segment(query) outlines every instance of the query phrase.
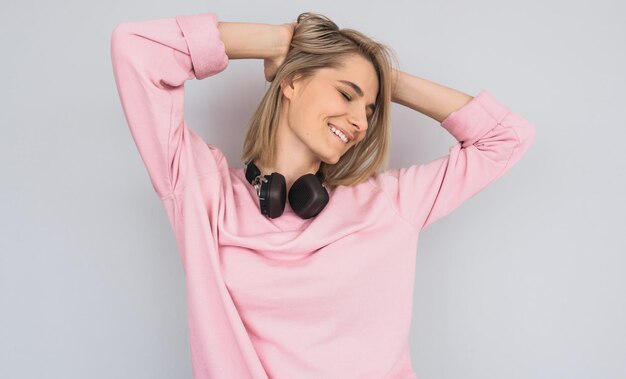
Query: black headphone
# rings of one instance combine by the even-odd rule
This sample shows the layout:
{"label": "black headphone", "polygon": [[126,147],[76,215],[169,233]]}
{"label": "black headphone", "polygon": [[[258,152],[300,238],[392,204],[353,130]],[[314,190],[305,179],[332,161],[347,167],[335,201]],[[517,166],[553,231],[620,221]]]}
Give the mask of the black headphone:
{"label": "black headphone", "polygon": [[[329,201],[329,195],[324,183],[324,176],[320,169],[315,175],[309,173],[302,176],[295,181],[289,191],[288,197],[290,205],[296,214],[303,219],[311,218],[319,214]],[[252,160],[249,162],[245,161],[245,174],[247,181],[255,187],[259,197],[261,213],[271,218],[279,217],[283,213],[286,199],[286,182],[284,177],[281,173],[274,172],[270,175],[261,175],[261,172]]]}

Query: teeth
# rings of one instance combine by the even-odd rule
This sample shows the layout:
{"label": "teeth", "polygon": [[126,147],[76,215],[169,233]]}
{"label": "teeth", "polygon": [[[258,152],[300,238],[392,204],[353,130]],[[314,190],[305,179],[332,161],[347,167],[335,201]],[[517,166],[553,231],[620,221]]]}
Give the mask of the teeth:
{"label": "teeth", "polygon": [[347,137],[338,129],[333,126],[330,126],[331,131],[335,134],[341,138],[344,143],[347,143],[348,141]]}

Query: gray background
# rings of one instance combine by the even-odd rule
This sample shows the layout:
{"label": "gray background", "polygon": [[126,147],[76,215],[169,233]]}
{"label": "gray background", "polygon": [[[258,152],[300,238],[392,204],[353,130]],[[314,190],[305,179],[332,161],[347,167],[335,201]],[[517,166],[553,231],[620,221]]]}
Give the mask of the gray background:
{"label": "gray background", "polygon": [[[395,49],[402,70],[474,95],[485,88],[510,109],[535,123],[536,141],[513,171],[422,232],[417,255],[414,313],[411,335],[412,362],[420,379],[484,378],[626,378],[625,214],[625,165],[626,7],[622,1],[455,1],[339,2],[145,1],[112,0],[105,2],[2,2],[2,68],[0,162],[0,378],[191,378],[191,361],[187,334],[184,274],[164,208],[153,189],[125,122],[113,78],[110,56],[110,33],[119,22],[215,11],[221,20],[280,24],[293,20],[304,10],[325,14],[342,26],[360,30]],[[247,122],[265,88],[261,60],[233,60],[225,72],[205,80],[186,82],[186,116],[191,127],[223,150],[231,166],[237,165]],[[436,121],[394,103],[391,167],[403,167],[437,158],[456,142]]]}

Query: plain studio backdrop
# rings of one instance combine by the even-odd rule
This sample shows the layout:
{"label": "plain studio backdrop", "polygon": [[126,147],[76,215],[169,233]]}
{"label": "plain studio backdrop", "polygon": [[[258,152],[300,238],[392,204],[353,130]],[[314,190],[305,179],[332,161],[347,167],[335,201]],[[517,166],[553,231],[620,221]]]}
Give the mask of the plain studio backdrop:
{"label": "plain studio backdrop", "polygon": [[[626,93],[626,3],[619,1],[479,1],[284,2],[115,0],[96,2],[2,2],[2,68],[0,163],[0,378],[192,378],[186,319],[185,278],[173,233],[129,132],[115,86],[110,57],[110,35],[118,23],[214,11],[221,21],[281,24],[308,10],[326,15],[342,27],[355,28],[392,47],[398,58],[401,70],[474,95],[485,88],[507,107],[535,124],[537,138],[525,157],[507,174],[420,234],[410,340],[413,366],[420,379],[579,378],[620,379],[626,377],[626,221],[626,152]],[[238,159],[248,121],[266,88],[262,60],[233,60],[224,72],[204,80],[186,82],[186,116],[190,127],[225,153],[231,167],[244,167]],[[435,120],[393,103],[391,167],[404,167],[444,156],[456,141]]]}

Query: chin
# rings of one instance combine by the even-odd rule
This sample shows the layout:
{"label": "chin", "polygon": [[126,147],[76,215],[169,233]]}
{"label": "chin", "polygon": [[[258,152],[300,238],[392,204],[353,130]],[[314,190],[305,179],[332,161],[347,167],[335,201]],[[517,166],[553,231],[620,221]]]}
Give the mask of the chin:
{"label": "chin", "polygon": [[333,156],[326,158],[321,159],[321,161],[328,165],[333,165],[337,163],[340,160],[341,156],[342,155],[336,155],[338,156]]}
{"label": "chin", "polygon": [[323,162],[328,165],[334,165],[338,163],[341,158],[345,153],[346,152],[336,150],[336,148],[332,147],[331,147],[330,151],[322,152],[321,150],[318,154],[318,158]]}

